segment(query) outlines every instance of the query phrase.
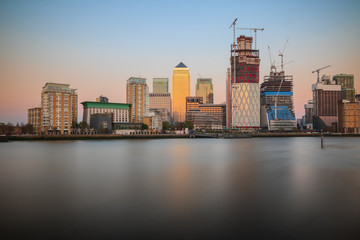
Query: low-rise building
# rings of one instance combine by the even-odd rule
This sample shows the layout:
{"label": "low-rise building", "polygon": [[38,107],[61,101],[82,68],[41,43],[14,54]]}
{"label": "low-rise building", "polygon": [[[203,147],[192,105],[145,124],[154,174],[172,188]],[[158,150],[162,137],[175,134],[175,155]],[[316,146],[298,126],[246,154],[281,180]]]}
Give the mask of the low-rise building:
{"label": "low-rise building", "polygon": [[80,104],[82,104],[84,109],[83,114],[83,121],[86,122],[90,125],[90,118],[92,114],[107,113],[111,113],[112,119],[112,123],[126,123],[130,122],[130,108],[131,104],[120,103],[98,102],[87,101]]}
{"label": "low-rise building", "polygon": [[350,133],[359,134],[360,132],[360,102],[352,102],[345,100],[341,100],[343,101],[339,101],[338,108],[338,131],[347,134],[345,133]]}
{"label": "low-rise building", "polygon": [[91,114],[90,119],[90,128],[94,128],[97,133],[107,134],[111,134],[112,132],[112,114],[110,113],[98,113],[96,114]]}

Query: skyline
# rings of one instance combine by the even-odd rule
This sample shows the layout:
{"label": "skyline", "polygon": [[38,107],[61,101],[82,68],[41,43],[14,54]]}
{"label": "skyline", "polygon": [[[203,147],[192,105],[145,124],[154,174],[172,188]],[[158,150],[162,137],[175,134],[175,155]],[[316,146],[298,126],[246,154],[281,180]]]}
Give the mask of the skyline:
{"label": "skyline", "polygon": [[[338,3],[334,1],[318,1],[314,3],[307,1],[291,3],[284,1],[270,2],[260,1],[258,5],[231,1],[223,2],[217,1],[192,3],[184,0],[182,5],[160,1],[150,3],[145,1],[127,2],[107,1],[63,1],[59,2],[37,1],[1,1],[0,6],[0,78],[2,85],[0,97],[0,122],[27,122],[27,108],[40,106],[42,87],[48,82],[68,83],[79,92],[79,120],[82,119],[81,102],[94,100],[101,95],[108,97],[111,102],[126,103],[126,81],[131,77],[147,77],[147,83],[152,93],[152,78],[162,77],[169,78],[170,88],[173,68],[182,61],[189,67],[191,79],[191,96],[195,96],[196,78],[212,78],[214,87],[214,103],[225,102],[226,69],[230,66],[230,45],[233,40],[233,32],[229,27],[235,18],[238,18],[237,27],[262,27],[266,30],[257,33],[257,45],[260,51],[260,85],[270,70],[268,46],[270,46],[273,60],[280,66],[278,51],[283,49],[287,38],[290,38],[284,54],[284,62],[295,61],[285,66],[285,73],[294,77],[294,103],[296,118],[300,118],[304,113],[304,105],[312,97],[311,84],[316,83],[316,74],[310,73],[316,69],[331,64],[330,68],[324,70],[320,74],[333,75],[343,73],[354,74],[355,88],[359,94],[360,60],[360,31],[357,25],[360,21],[357,12],[360,8],[360,3],[353,1]],[[254,36],[250,31],[236,30],[236,35]]]}

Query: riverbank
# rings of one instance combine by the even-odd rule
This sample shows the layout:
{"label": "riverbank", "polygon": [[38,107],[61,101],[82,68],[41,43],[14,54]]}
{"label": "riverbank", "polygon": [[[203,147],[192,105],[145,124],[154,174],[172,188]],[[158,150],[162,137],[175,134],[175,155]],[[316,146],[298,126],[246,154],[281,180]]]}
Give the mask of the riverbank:
{"label": "riverbank", "polygon": [[[133,135],[106,135],[101,135],[27,135],[5,136],[0,136],[0,142],[15,141],[27,141],[50,140],[98,140],[121,139],[167,139],[186,138],[190,138],[190,134],[155,134]],[[258,133],[253,133],[250,137],[262,138],[263,137],[319,137],[322,135],[319,133]],[[327,137],[360,137],[360,134],[353,134],[325,133],[324,136]],[[209,134],[209,138],[217,138],[210,136]]]}

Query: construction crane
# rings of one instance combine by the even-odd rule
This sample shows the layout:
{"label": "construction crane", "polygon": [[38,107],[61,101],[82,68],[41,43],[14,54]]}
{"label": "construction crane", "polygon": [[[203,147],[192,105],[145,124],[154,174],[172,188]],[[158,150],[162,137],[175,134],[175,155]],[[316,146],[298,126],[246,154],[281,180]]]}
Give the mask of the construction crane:
{"label": "construction crane", "polygon": [[289,37],[286,41],[285,45],[283,49],[284,50],[280,52],[279,50],[279,55],[281,58],[281,71],[285,71],[283,69],[283,55],[287,45],[289,39]]}
{"label": "construction crane", "polygon": [[276,72],[275,64],[275,60],[273,61],[272,62],[271,50],[270,52],[270,47],[268,44],[268,49],[270,61],[270,69],[272,73],[274,69],[275,71]]}
{"label": "construction crane", "polygon": [[233,28],[233,48],[234,52],[233,59],[233,78],[234,80],[232,81],[236,82],[236,70],[235,72],[236,66],[235,68],[236,64],[236,58],[235,60],[236,54],[236,31],[235,33],[236,29],[236,25],[237,19],[236,17],[235,19],[231,25],[230,24],[229,30],[232,26]]}
{"label": "construction crane", "polygon": [[328,66],[323,67],[313,71],[311,72],[313,73],[317,72],[317,82],[319,82],[319,74],[320,70],[322,70],[331,66],[332,65],[328,65]]}
{"label": "construction crane", "polygon": [[238,29],[245,30],[249,30],[254,31],[255,39],[255,51],[257,48],[257,40],[256,42],[257,36],[257,32],[258,30],[262,31],[265,29],[263,28],[236,28]]}

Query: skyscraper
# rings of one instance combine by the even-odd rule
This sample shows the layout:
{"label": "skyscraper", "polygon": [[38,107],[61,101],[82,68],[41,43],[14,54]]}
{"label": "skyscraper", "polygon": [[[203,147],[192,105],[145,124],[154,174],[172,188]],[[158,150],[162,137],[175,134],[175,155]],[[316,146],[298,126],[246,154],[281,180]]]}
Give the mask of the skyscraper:
{"label": "skyscraper", "polygon": [[127,103],[132,105],[131,106],[131,111],[130,121],[133,122],[137,123],[142,122],[143,117],[148,115],[149,111],[149,92],[148,87],[146,83],[146,79],[144,78],[138,78],[132,77],[127,80],[127,89],[126,93]]}
{"label": "skyscraper", "polygon": [[41,104],[42,114],[42,126],[41,131],[47,134],[70,134],[72,122],[77,122],[77,109],[78,97],[75,89],[69,89],[70,84],[51,83],[47,83],[43,88],[41,96],[42,98]]}
{"label": "skyscraper", "polygon": [[186,107],[186,97],[190,96],[190,77],[189,70],[185,64],[181,62],[173,69],[172,86],[172,90],[173,102],[172,100],[173,121],[177,122],[184,121],[185,121]]}
{"label": "skyscraper", "polygon": [[243,35],[237,38],[237,43],[235,46],[231,45],[231,55],[230,59],[231,67],[230,91],[227,100],[230,101],[231,109],[231,126],[234,128],[246,129],[251,130],[256,128],[260,128],[260,105],[259,72],[260,59],[259,56],[259,50],[252,49],[252,37],[246,37]]}
{"label": "skyscraper", "polygon": [[168,93],[168,78],[153,78],[153,93]]}
{"label": "skyscraper", "polygon": [[199,78],[197,79],[196,90],[196,96],[198,97],[202,97],[204,103],[213,103],[213,90],[212,79],[210,78]]}

